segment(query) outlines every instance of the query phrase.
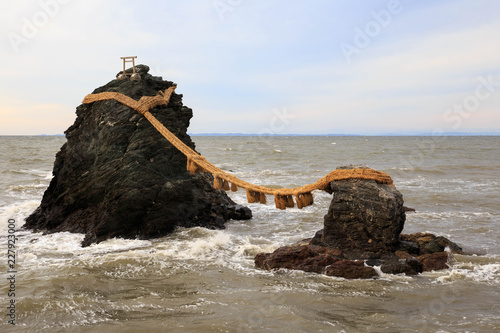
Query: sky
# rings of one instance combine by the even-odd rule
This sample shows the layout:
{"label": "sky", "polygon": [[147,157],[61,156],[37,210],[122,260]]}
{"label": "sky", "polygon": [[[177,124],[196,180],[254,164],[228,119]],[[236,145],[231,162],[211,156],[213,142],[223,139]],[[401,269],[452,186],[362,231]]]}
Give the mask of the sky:
{"label": "sky", "polygon": [[62,134],[75,120],[75,109],[87,94],[111,81],[123,66],[121,56],[137,56],[136,63],[149,65],[151,74],[178,83],[177,93],[183,94],[183,103],[194,110],[188,133],[318,134],[363,134],[370,135],[430,133],[436,135],[453,132],[483,134],[500,132],[500,0],[463,0],[437,1],[387,0],[345,1],[323,0],[300,1],[290,0],[145,0],[141,1],[117,0],[0,0],[0,61],[0,135]]}

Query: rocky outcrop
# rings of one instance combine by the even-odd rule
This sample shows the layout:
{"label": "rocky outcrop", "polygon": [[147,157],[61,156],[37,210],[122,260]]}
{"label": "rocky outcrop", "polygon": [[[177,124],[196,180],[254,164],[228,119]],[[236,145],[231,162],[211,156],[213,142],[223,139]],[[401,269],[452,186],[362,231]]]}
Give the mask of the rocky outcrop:
{"label": "rocky outcrop", "polygon": [[354,179],[329,183],[334,194],[328,212],[324,218],[324,231],[316,236],[313,242],[320,245],[331,247],[336,247],[355,252],[363,251],[374,252],[385,252],[394,251],[398,245],[399,235],[403,229],[406,217],[402,194],[392,185],[379,184],[374,181]]}
{"label": "rocky outcrop", "polygon": [[343,180],[330,183],[333,197],[328,213],[324,216],[324,229],[317,232],[314,237],[289,246],[282,247],[271,253],[261,253],[256,256],[255,263],[257,267],[265,269],[295,269],[347,278],[371,278],[379,276],[375,267],[379,267],[382,273],[415,275],[421,272],[449,268],[450,253],[463,253],[460,247],[446,238],[426,233],[419,233],[408,235],[401,234],[406,216],[401,193],[391,185],[380,184],[370,180]]}
{"label": "rocky outcrop", "polygon": [[413,249],[419,248],[418,254],[422,255],[425,254],[430,254],[438,252],[442,252],[446,250],[449,252],[463,254],[462,249],[458,245],[453,242],[442,236],[436,236],[432,234],[428,233],[416,233],[408,235],[404,234],[400,235],[400,248],[410,253],[417,253]]}
{"label": "rocky outcrop", "polygon": [[[274,269],[294,269],[352,279],[379,277],[374,267],[378,266],[383,273],[413,275],[427,271],[433,271],[449,268],[453,253],[463,254],[461,247],[443,237],[439,237],[426,233],[426,240],[417,246],[417,251],[411,254],[402,249],[386,253],[371,253],[372,258],[360,256],[357,260],[353,258],[352,252],[348,251],[348,257],[341,249],[312,244],[312,239],[307,239],[292,245],[281,247],[272,253],[259,253],[255,258],[256,267],[269,270]],[[448,248],[429,253],[428,249],[432,238],[439,238],[444,239],[451,244]],[[413,237],[421,234],[411,234],[404,237]],[[370,253],[364,251],[365,255]]]}
{"label": "rocky outcrop", "polygon": [[[114,100],[107,100],[78,106],[76,110],[77,117],[74,124],[65,131],[67,141],[56,155],[53,172],[53,178],[43,197],[41,204],[26,220],[25,228],[51,232],[68,231],[86,234],[83,245],[87,245],[114,237],[145,239],[164,236],[178,227],[188,227],[201,226],[209,228],[222,228],[228,219],[251,219],[251,211],[246,207],[237,205],[221,190],[213,190],[213,175],[201,173],[192,176],[186,169],[187,158],[161,136],[148,121],[134,110]],[[114,80],[92,92],[118,92],[137,100],[144,96],[155,96],[160,91],[171,87],[174,83],[148,74],[149,66],[140,65],[135,67],[141,78],[140,82],[128,80]],[[186,131],[193,114],[191,109],[182,104],[182,95],[173,93],[168,106],[158,106],[150,111],[155,117],[189,147],[196,148]]]}
{"label": "rocky outcrop", "polygon": [[344,260],[340,250],[310,244],[309,240],[305,240],[292,245],[279,248],[272,253],[260,253],[255,258],[255,263],[257,267],[269,270],[272,269],[289,269],[302,270],[308,272],[320,273],[332,276],[342,277],[351,279],[358,278],[370,278],[378,276],[377,272],[371,267],[364,266],[364,261]]}

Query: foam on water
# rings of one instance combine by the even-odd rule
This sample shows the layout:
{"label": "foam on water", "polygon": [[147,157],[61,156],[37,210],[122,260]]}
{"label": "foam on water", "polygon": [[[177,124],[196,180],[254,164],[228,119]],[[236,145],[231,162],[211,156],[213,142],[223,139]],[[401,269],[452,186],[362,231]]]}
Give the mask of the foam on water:
{"label": "foam on water", "polygon": [[179,231],[174,243],[170,236],[165,242],[157,243],[156,248],[163,257],[191,260],[219,260],[221,254],[231,247],[233,241],[228,234],[218,230],[210,230],[202,228],[193,228]]}
{"label": "foam on water", "polygon": [[454,255],[455,259],[449,270],[443,272],[445,274],[437,274],[441,272],[436,272],[437,277],[435,281],[437,283],[452,283],[455,281],[462,281],[460,280],[471,281],[477,283],[485,283],[489,285],[500,285],[500,262],[499,258],[488,256],[476,256]]}
{"label": "foam on water", "polygon": [[[36,200],[25,200],[21,201],[17,201],[6,206],[0,208],[0,217],[1,221],[5,222],[13,218],[16,222],[16,229],[19,230],[24,223],[24,219],[35,209],[39,206],[40,202]],[[0,237],[5,237],[7,233],[8,228],[7,223],[0,223]],[[21,197],[17,199],[22,199]]]}

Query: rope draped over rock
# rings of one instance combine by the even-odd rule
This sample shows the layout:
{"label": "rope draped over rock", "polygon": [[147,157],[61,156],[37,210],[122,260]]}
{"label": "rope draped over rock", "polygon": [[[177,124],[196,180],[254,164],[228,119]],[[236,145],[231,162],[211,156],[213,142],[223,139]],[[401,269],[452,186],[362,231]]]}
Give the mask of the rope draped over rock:
{"label": "rope draped over rock", "polygon": [[92,103],[98,101],[109,100],[113,99],[135,110],[143,115],[151,109],[157,106],[162,105],[167,105],[173,92],[177,86],[175,84],[163,92],[159,91],[159,95],[153,96],[144,96],[138,101],[135,100],[127,96],[117,92],[105,92],[94,94],[88,94],[84,99],[82,103],[87,104]]}
{"label": "rope draped over rock", "polygon": [[106,92],[95,94],[90,94],[85,97],[82,103],[87,104],[100,101],[113,99],[135,110],[141,114],[175,147],[187,157],[187,170],[192,174],[200,172],[211,172],[214,177],[214,188],[219,189],[236,191],[240,187],[246,189],[248,203],[258,203],[267,204],[266,195],[274,195],[275,206],[280,209],[292,208],[296,204],[299,209],[313,204],[312,190],[322,190],[332,194],[329,184],[333,181],[356,179],[374,180],[378,183],[393,185],[391,177],[385,173],[368,168],[336,169],[314,183],[291,189],[287,188],[275,189],[249,183],[220,169],[208,161],[181,141],[151,114],[149,110],[160,105],[168,105],[172,94],[176,88],[175,84],[164,91],[155,96],[144,96],[138,101],[117,92]]}

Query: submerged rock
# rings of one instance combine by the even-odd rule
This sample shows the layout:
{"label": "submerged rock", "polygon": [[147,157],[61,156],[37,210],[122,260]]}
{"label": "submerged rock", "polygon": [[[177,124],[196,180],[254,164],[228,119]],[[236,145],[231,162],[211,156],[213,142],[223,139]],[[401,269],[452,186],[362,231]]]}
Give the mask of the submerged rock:
{"label": "submerged rock", "polygon": [[[115,237],[147,239],[164,236],[178,227],[193,227],[222,228],[228,219],[251,219],[251,211],[247,208],[236,204],[221,190],[214,190],[212,174],[199,173],[193,176],[186,170],[187,158],[174,147],[142,116],[132,109],[114,100],[106,100],[78,106],[76,110],[77,116],[75,123],[65,131],[67,141],[56,155],[53,172],[53,178],[43,197],[41,204],[26,220],[25,228],[53,232],[68,231],[86,234],[83,246]],[[149,74],[149,66],[139,65],[135,67],[141,78],[140,82],[128,80],[114,80],[92,92],[118,92],[137,100],[144,96],[153,96],[175,84]],[[157,119],[189,147],[196,149],[187,131],[193,113],[191,109],[182,104],[182,95],[173,93],[169,105],[158,106],[150,111]]]}
{"label": "submerged rock", "polygon": [[387,260],[381,261],[380,269],[383,273],[394,274],[416,275],[417,274],[423,272],[423,264],[417,259],[413,257],[409,257],[405,259],[393,260]]}
{"label": "submerged rock", "polygon": [[260,253],[255,258],[255,263],[257,267],[269,270],[272,269],[289,269],[302,270],[308,272],[320,273],[332,276],[342,277],[351,279],[364,278],[369,278],[378,276],[375,269],[364,265],[363,261],[344,260],[341,251],[337,249],[333,249],[321,246],[311,245],[307,239],[292,245],[279,248],[272,253]]}
{"label": "submerged rock", "polygon": [[379,184],[371,180],[343,180],[330,183],[333,197],[328,213],[324,216],[324,229],[317,232],[314,237],[289,246],[282,247],[271,253],[260,253],[255,258],[256,267],[266,269],[294,269],[347,278],[372,278],[378,276],[377,271],[372,267],[379,266],[382,273],[414,275],[426,271],[445,269],[449,267],[449,253],[463,253],[460,247],[444,237],[425,233],[406,235],[401,234],[406,217],[402,194],[391,185]]}

